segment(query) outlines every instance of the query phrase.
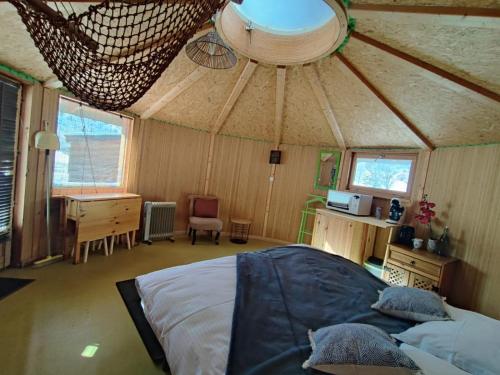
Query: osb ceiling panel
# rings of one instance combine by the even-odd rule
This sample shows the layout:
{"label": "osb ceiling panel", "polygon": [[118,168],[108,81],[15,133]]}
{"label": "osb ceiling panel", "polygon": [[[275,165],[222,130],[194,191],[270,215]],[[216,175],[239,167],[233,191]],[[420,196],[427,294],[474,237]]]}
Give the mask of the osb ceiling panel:
{"label": "osb ceiling panel", "polygon": [[469,22],[456,17],[451,18],[425,15],[418,17],[411,14],[399,15],[395,17],[393,13],[360,11],[354,14],[358,22],[355,30],[425,61],[489,89],[500,93],[500,69],[498,64],[500,53],[500,20],[496,19],[480,22],[475,18],[467,28],[460,24]]}
{"label": "osb ceiling panel", "polygon": [[500,0],[434,0],[356,0],[352,3],[359,4],[368,4],[391,5],[408,5],[431,6],[450,6],[461,7],[459,6],[468,7],[478,7],[493,8],[500,7]]}
{"label": "osb ceiling panel", "polygon": [[226,122],[221,129],[221,134],[226,134],[272,141],[274,136],[275,93],[276,89],[276,69],[272,67],[259,65],[255,71],[252,77],[238,99]]}
{"label": "osb ceiling panel", "polygon": [[4,2],[0,2],[0,33],[1,37],[0,48],[0,63],[24,72],[40,80],[45,80],[53,76],[53,74],[36,47],[20,18],[15,8],[10,3]]}
{"label": "osb ceiling panel", "polygon": [[135,113],[140,114],[147,110],[150,106],[164,95],[180,82],[198,67],[198,65],[191,61],[186,55],[184,50],[182,50],[177,57],[176,57],[158,80],[144,96],[130,107],[129,110]]}
{"label": "osb ceiling panel", "polygon": [[[153,117],[164,121],[204,130],[210,130],[231,92],[246,63],[246,60],[239,60],[238,64],[230,70],[209,70],[206,75],[196,82],[189,88],[172,101]],[[163,96],[167,91],[157,93],[156,98]],[[182,76],[182,80],[186,75],[190,72]]]}
{"label": "osb ceiling panel", "polygon": [[[327,58],[318,63],[317,66],[321,81],[332,107],[346,142],[348,146],[389,146],[394,145],[412,147],[416,147],[409,131],[401,121],[355,76],[336,58]],[[385,124],[382,129],[380,124]]]}
{"label": "osb ceiling panel", "polygon": [[338,146],[336,141],[322,111],[317,102],[310,86],[301,68],[295,67],[287,69],[287,76],[285,92],[285,105],[282,138],[283,143],[291,144],[314,145],[323,145]]}
{"label": "osb ceiling panel", "polygon": [[[351,40],[344,53],[358,69],[369,78],[376,87],[383,93],[425,134],[438,146],[465,144],[487,143],[500,141],[500,107],[497,102],[490,100],[415,66],[406,63],[373,47],[368,46],[357,40]],[[381,129],[385,128],[381,123]]]}

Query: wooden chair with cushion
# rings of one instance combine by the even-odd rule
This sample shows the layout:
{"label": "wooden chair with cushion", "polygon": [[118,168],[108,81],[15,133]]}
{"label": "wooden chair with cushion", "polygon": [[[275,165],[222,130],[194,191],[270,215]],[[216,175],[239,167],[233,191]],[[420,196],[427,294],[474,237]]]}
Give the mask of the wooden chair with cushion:
{"label": "wooden chair with cushion", "polygon": [[219,219],[219,202],[218,198],[213,196],[189,195],[189,222],[188,227],[189,235],[192,239],[192,246],[196,243],[197,232],[200,230],[208,232],[211,237],[214,230],[216,233],[215,240],[215,244],[219,245],[219,240],[223,225],[223,221]]}

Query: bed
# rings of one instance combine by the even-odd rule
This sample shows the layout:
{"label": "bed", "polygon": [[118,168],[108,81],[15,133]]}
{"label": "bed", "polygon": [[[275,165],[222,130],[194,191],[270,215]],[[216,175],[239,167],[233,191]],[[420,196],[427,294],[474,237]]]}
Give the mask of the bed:
{"label": "bed", "polygon": [[[166,269],[135,278],[135,289],[141,302],[140,315],[136,310],[134,320],[150,353],[157,363],[161,361],[160,350],[173,375],[199,374],[208,375],[255,373],[309,373],[300,368],[307,349],[302,338],[301,326],[317,329],[313,325],[349,321],[359,321],[377,325],[390,333],[398,333],[412,326],[409,322],[383,316],[372,310],[364,299],[375,299],[379,289],[385,287],[384,283],[350,261],[305,246],[288,246],[260,252],[250,257],[243,255],[227,257]],[[282,289],[296,290],[286,295],[285,315],[291,315],[300,328],[293,328],[295,347],[285,359],[271,352],[275,346],[281,352],[280,345],[290,345],[281,338],[288,334],[268,333],[270,327],[279,326],[284,320],[279,311],[282,307],[278,303],[278,312],[252,308],[256,306],[269,306],[275,310],[274,294],[268,274],[279,274],[278,282],[290,286]],[[306,290],[315,294],[304,297],[309,301],[324,300],[334,288],[335,304],[328,302],[322,310],[316,305],[306,307],[306,311],[331,310],[340,301],[340,308],[328,314],[314,312],[311,319],[302,319],[303,305],[296,308],[288,305],[294,292],[304,296]],[[408,350],[408,354],[428,374],[464,374],[460,371],[446,370],[440,360],[414,350]],[[247,290],[241,290],[242,278],[254,276],[263,284],[256,288],[263,296],[253,294]],[[269,258],[269,254],[274,255],[269,268],[261,267],[262,257]],[[292,273],[282,273],[275,267],[280,261],[285,268],[292,268]],[[325,272],[330,271],[330,263],[336,264],[335,277],[326,277]],[[356,279],[362,280],[363,285],[346,285],[342,277],[348,278],[351,284],[356,284]],[[281,337],[277,342],[266,345],[266,340],[277,336]],[[262,329],[254,325],[255,321],[268,325]],[[309,286],[303,277],[316,279]],[[251,336],[258,335],[258,344],[253,343]],[[271,290],[267,296],[262,288]],[[247,320],[237,320],[248,314]],[[295,258],[287,254],[298,254]],[[249,364],[241,361],[255,361]],[[245,353],[238,356],[235,352]],[[358,275],[353,279],[353,273]]]}

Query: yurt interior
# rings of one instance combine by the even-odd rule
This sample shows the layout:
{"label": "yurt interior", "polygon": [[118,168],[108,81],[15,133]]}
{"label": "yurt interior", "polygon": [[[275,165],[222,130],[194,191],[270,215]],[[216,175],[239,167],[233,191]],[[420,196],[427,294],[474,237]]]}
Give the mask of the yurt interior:
{"label": "yurt interior", "polygon": [[0,0],[0,373],[7,375],[126,374],[221,375],[500,374],[500,0],[131,0]]}

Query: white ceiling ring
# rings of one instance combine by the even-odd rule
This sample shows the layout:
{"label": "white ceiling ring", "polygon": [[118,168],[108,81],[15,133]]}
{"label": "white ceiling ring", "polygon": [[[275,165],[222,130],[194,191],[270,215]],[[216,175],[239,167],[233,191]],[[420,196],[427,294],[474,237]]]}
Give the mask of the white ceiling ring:
{"label": "white ceiling ring", "polygon": [[248,30],[248,20],[244,19],[232,5],[228,4],[217,16],[216,27],[219,34],[228,45],[241,55],[265,64],[278,65],[299,65],[313,62],[333,53],[342,43],[347,35],[348,21],[347,11],[342,0],[323,0],[334,10],[335,16],[323,26],[314,30],[302,33],[289,34],[275,33],[270,30],[258,27]]}

